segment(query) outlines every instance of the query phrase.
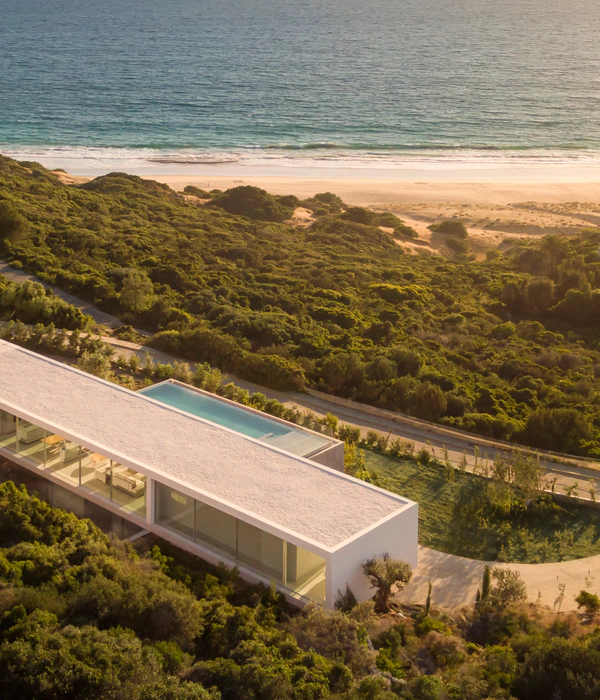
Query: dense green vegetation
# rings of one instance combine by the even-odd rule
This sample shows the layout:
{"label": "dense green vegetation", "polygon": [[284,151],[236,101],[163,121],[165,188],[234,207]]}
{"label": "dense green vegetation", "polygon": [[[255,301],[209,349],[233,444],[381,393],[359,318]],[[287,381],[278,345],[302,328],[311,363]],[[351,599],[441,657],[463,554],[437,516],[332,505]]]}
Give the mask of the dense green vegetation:
{"label": "dense green vegetation", "polygon": [[273,197],[261,189],[251,186],[240,186],[214,196],[211,204],[229,213],[244,216],[254,220],[274,222],[282,222],[291,217],[295,209],[301,202],[295,197]]}
{"label": "dense green vegetation", "polygon": [[589,230],[569,240],[546,235],[540,242],[523,242],[497,258],[477,263],[459,254],[455,260],[430,255],[406,256],[389,230],[401,231],[402,223],[393,216],[345,206],[332,194],[319,195],[300,204],[313,210],[317,218],[307,229],[278,222],[297,204],[294,198],[273,197],[254,188],[237,188],[226,193],[212,193],[206,204],[191,203],[167,187],[122,174],[109,174],[78,187],[62,185],[54,175],[36,164],[0,159],[0,231],[10,231],[4,241],[5,258],[135,324],[157,332],[152,344],[191,360],[207,361],[243,377],[278,388],[300,388],[307,384],[330,392],[488,435],[575,454],[600,454],[600,416],[596,409],[600,379],[598,336],[600,313],[600,231]]}
{"label": "dense green vegetation", "polygon": [[[333,613],[312,606],[299,613],[288,608],[280,596],[266,587],[244,585],[233,572],[211,566],[164,543],[133,546],[107,537],[90,522],[50,506],[10,482],[0,485],[0,694],[5,700],[91,700],[97,699],[150,700],[466,700],[496,699],[541,700],[556,697],[596,700],[600,691],[600,629],[596,623],[597,598],[584,591],[580,597],[584,614],[553,616],[538,607],[523,604],[523,584],[513,572],[487,572],[475,609],[466,608],[452,618],[435,609],[429,596],[425,606],[410,606],[403,619],[376,616],[372,600],[358,605],[349,590],[339,598],[341,609]],[[367,647],[367,634],[371,635],[375,651]]]}
{"label": "dense green vegetation", "polygon": [[81,310],[66,302],[45,288],[38,282],[26,281],[22,283],[9,282],[0,274],[0,319],[4,321],[14,321],[26,324],[41,324],[47,326],[51,324],[63,329],[76,330],[82,330],[88,328],[92,323],[91,317],[84,315]]}
{"label": "dense green vegetation", "polygon": [[456,220],[446,220],[439,223],[433,224],[429,226],[429,229],[435,233],[440,233],[464,239],[468,237],[468,232],[463,222]]}
{"label": "dense green vegetation", "polygon": [[9,482],[0,486],[0,695],[4,698],[202,698],[218,698],[220,693],[203,689],[217,687],[224,698],[319,698],[350,689],[364,670],[367,648],[359,644],[356,624],[345,618],[346,645],[355,652],[355,674],[341,662],[301,648],[286,628],[282,598],[266,588],[242,586],[235,574],[222,569],[211,569],[197,560],[193,572],[178,567],[157,548],[143,556],[121,543],[113,543],[90,522],[50,507]]}

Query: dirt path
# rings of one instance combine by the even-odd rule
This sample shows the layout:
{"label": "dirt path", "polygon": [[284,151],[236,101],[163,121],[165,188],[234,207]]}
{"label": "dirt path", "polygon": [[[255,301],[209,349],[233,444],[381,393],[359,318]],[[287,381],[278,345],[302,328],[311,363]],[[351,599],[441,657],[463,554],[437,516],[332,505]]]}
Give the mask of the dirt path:
{"label": "dirt path", "polygon": [[419,547],[419,564],[414,573],[412,582],[396,599],[405,602],[425,603],[429,580],[432,584],[432,602],[441,607],[450,609],[473,604],[481,584],[484,568],[486,563],[495,568],[505,568],[518,571],[526,585],[529,600],[549,607],[557,612],[566,612],[576,610],[575,598],[581,590],[585,589],[592,593],[600,593],[600,555],[592,557],[564,562],[537,564],[504,564],[480,561],[456,556],[423,547]]}
{"label": "dirt path", "polygon": [[78,308],[85,314],[90,316],[99,324],[104,325],[110,328],[117,328],[124,324],[121,320],[76,297],[53,285],[47,283],[34,276],[23,271],[12,268],[4,261],[0,259],[0,274],[9,280],[14,282],[21,283],[28,281],[38,282],[47,288],[51,289],[55,295],[59,297],[68,303]]}

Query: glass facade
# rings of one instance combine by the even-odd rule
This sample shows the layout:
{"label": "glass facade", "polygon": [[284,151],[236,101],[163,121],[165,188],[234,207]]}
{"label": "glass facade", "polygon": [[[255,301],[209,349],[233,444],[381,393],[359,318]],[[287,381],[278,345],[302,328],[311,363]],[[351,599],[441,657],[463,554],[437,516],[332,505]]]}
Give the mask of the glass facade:
{"label": "glass facade", "polygon": [[0,410],[0,446],[29,460],[41,470],[51,472],[54,476],[84,492],[91,492],[117,505],[121,510],[145,517],[146,505],[146,476],[117,463],[100,454],[92,452],[62,436],[54,434],[30,422]]}
{"label": "glass facade", "polygon": [[74,513],[79,517],[88,518],[104,531],[113,533],[118,537],[124,539],[139,533],[143,529],[121,516],[117,515],[94,503],[50,481],[41,474],[37,474],[25,468],[0,459],[0,483],[11,480],[17,485],[24,484],[30,493],[34,494],[54,507],[60,507]]}
{"label": "glass facade", "polygon": [[276,582],[285,585],[283,572],[284,566],[284,541],[277,537],[243,521],[238,520],[237,527],[237,559],[240,564],[259,573]]}
{"label": "glass facade", "polygon": [[0,410],[0,446],[6,448],[12,452],[16,452],[16,430],[17,426],[16,421],[16,417],[11,414],[4,411]]}
{"label": "glass facade", "polygon": [[[248,569],[282,586],[292,592],[324,605],[326,564],[324,558],[167,486],[155,482],[155,522],[194,542],[226,560]],[[41,473],[48,472],[58,479],[75,488],[76,492],[49,483],[52,503],[85,517],[88,506],[84,494],[92,493],[118,506],[121,511],[146,517],[146,476],[109,459],[61,436],[50,432],[32,423],[4,411],[0,411],[0,446],[26,460]]]}
{"label": "glass facade", "polygon": [[291,591],[321,604],[325,603],[325,574],[326,564],[324,558],[210,506],[165,485],[155,482],[156,522],[169,529],[229,560],[279,584]]}
{"label": "glass facade", "polygon": [[194,534],[194,499],[175,490],[165,487],[156,490],[155,516],[155,520],[166,527],[180,534],[189,539],[193,540]]}
{"label": "glass facade", "polygon": [[196,542],[223,553],[234,560],[236,556],[237,534],[237,519],[208,505],[196,500],[195,505],[195,511],[196,517],[194,538]]}

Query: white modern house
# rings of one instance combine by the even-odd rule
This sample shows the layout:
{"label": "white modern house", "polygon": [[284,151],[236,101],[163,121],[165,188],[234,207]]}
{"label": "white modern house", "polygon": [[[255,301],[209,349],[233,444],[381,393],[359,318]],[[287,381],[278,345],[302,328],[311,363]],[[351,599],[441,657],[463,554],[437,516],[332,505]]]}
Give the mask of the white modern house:
{"label": "white modern house", "polygon": [[166,382],[135,392],[0,340],[0,455],[36,481],[53,487],[54,502],[85,516],[89,507],[161,537],[209,561],[237,567],[246,580],[272,582],[291,599],[301,603],[312,600],[331,608],[347,583],[360,600],[373,594],[360,566],[369,557],[387,553],[417,566],[418,504],[343,474],[343,443],[173,381]]}

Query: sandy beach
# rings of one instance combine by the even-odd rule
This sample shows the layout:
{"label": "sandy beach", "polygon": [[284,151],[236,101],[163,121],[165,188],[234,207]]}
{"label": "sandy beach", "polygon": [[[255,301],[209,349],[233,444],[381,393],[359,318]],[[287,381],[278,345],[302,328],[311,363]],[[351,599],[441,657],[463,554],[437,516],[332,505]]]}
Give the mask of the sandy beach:
{"label": "sandy beach", "polygon": [[487,180],[484,173],[478,175],[472,171],[443,177],[444,173],[422,171],[420,175],[429,175],[429,178],[409,179],[405,177],[368,177],[362,170],[362,175],[345,177],[291,176],[266,176],[258,174],[240,175],[221,175],[185,173],[171,174],[159,172],[143,174],[142,177],[166,183],[175,190],[182,190],[187,184],[206,189],[226,189],[243,185],[255,185],[275,194],[294,194],[301,198],[310,196],[318,192],[334,192],[349,204],[361,206],[385,206],[411,204],[431,204],[444,202],[479,206],[485,204],[504,206],[511,203],[536,201],[557,204],[576,202],[600,202],[600,171],[595,178],[581,179],[578,170],[578,177],[569,178],[569,171],[546,178],[539,177],[497,178],[491,172]]}
{"label": "sandy beach", "polygon": [[[242,185],[254,185],[277,195],[294,194],[302,199],[324,191],[334,192],[349,204],[394,212],[419,233],[419,242],[403,244],[408,252],[443,252],[445,237],[432,235],[428,228],[429,224],[449,218],[458,218],[467,224],[471,238],[471,251],[478,257],[483,257],[487,249],[507,247],[512,239],[555,233],[563,235],[577,235],[582,228],[600,226],[600,171],[596,168],[581,168],[478,170],[381,171],[320,169],[248,168],[225,166],[185,168],[180,165],[155,169],[149,167],[131,173],[167,184],[176,191],[182,191],[188,184],[204,189],[226,189]],[[60,174],[63,181],[74,184],[90,178]]]}

